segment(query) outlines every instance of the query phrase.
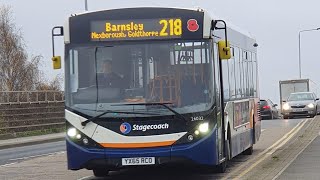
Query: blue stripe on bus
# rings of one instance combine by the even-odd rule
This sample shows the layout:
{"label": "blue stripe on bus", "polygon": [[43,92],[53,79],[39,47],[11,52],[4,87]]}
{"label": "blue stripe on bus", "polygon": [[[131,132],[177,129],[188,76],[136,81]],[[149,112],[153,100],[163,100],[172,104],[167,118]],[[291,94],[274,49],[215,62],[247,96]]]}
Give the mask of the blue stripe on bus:
{"label": "blue stripe on bus", "polygon": [[85,148],[74,143],[67,139],[68,165],[68,169],[79,169],[83,168],[84,164],[90,160],[99,159],[115,158],[132,157],[167,157],[182,158],[190,160],[197,164],[208,165],[216,165],[218,161],[217,156],[215,139],[216,135],[216,129],[211,134],[195,143],[191,144],[169,146],[169,147],[148,148],[128,149],[91,149],[89,150]]}
{"label": "blue stripe on bus", "polygon": [[186,157],[192,160],[196,163],[204,165],[217,165],[218,163],[218,157],[216,141],[216,134],[217,130],[215,128],[215,130],[211,132],[208,136],[195,143],[191,144],[175,146],[172,147],[171,157]]}
{"label": "blue stripe on bus", "polygon": [[109,158],[117,158],[134,157],[170,157],[171,151],[170,153],[171,148],[169,147],[158,147],[156,148],[146,148],[128,149],[105,149],[106,155]]}
{"label": "blue stripe on bus", "polygon": [[67,156],[68,160],[68,169],[76,170],[79,169],[84,168],[83,165],[90,160],[95,159],[105,159],[105,153],[104,149],[87,149],[80,146],[76,144],[67,138],[66,139]]}

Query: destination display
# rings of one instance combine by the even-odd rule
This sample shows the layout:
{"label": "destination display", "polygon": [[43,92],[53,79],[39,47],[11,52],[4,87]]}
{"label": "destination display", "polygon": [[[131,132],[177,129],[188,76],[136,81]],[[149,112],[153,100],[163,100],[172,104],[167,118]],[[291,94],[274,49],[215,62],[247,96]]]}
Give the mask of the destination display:
{"label": "destination display", "polygon": [[69,18],[70,40],[70,44],[82,44],[87,43],[94,44],[100,42],[112,43],[113,42],[138,41],[169,40],[198,40],[203,38],[204,18],[204,13],[196,11],[180,9],[160,8],[131,8],[127,9],[110,10],[94,12],[73,16]]}
{"label": "destination display", "polygon": [[[160,19],[150,19],[128,20],[117,20],[95,21],[91,21],[91,31],[90,33],[91,41],[104,41],[127,40],[131,40],[154,39],[172,39],[181,38],[184,32],[183,23],[182,18],[164,18]],[[195,32],[200,28],[195,19],[190,19],[185,23],[189,32]]]}

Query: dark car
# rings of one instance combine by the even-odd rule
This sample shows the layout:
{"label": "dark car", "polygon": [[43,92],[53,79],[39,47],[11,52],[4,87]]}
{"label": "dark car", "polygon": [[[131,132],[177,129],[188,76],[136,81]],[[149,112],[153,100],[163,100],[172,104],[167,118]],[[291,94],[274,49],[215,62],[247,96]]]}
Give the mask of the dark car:
{"label": "dark car", "polygon": [[260,101],[260,110],[261,118],[264,119],[278,119],[279,117],[279,113],[277,107],[276,109],[277,105],[278,104],[275,104],[269,99],[266,100],[262,99]]}

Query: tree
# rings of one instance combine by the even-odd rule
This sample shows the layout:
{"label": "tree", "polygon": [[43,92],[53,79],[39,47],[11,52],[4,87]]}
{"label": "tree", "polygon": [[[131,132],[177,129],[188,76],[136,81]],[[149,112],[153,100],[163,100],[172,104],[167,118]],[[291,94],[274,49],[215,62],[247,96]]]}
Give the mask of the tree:
{"label": "tree", "polygon": [[25,44],[23,42],[23,38],[21,32],[16,27],[12,19],[12,13],[10,7],[6,6],[0,6],[0,90],[5,91],[26,91],[40,89],[44,89],[42,87],[47,86],[48,88],[52,87],[56,88],[57,87],[45,83],[47,82],[41,80],[41,73],[39,69],[39,65],[43,56],[36,56],[29,58],[27,53]]}
{"label": "tree", "polygon": [[[54,79],[50,81],[45,79],[40,79],[40,80],[36,87],[36,90],[45,91],[51,90],[56,91],[61,91],[62,87],[61,86],[63,79],[61,75],[59,75],[61,74],[57,75]],[[42,76],[40,77],[45,77],[43,76]]]}

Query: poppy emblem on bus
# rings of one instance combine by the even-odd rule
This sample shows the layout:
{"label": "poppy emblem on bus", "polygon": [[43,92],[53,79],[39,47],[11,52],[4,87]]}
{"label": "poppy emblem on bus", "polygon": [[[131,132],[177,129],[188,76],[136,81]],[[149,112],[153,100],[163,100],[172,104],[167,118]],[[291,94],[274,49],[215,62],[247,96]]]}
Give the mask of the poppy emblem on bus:
{"label": "poppy emblem on bus", "polygon": [[120,130],[123,134],[127,134],[131,132],[131,128],[132,129],[130,124],[126,122],[124,124],[123,122],[120,126]]}
{"label": "poppy emblem on bus", "polygon": [[194,32],[198,31],[199,27],[199,25],[196,19],[189,19],[187,23],[187,27],[189,31]]}

